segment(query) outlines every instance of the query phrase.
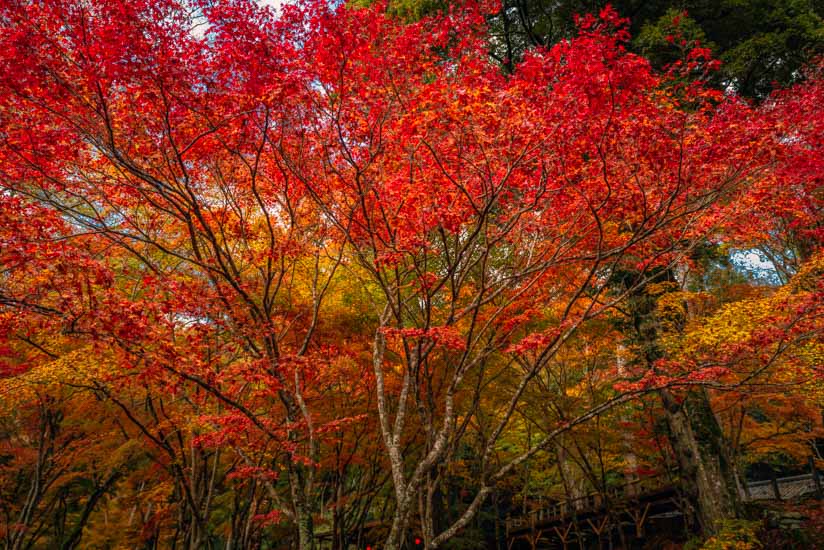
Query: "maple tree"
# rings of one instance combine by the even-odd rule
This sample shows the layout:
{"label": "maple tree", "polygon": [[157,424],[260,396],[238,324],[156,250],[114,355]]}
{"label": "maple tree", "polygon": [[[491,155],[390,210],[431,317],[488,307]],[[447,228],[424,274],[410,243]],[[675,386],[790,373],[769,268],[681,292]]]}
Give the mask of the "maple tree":
{"label": "maple tree", "polygon": [[[659,395],[687,433],[689,420],[678,416],[681,394],[700,386],[710,411],[726,407],[711,391],[747,391],[751,381],[820,380],[820,268],[821,88],[819,74],[757,106],[707,85],[716,64],[705,48],[683,48],[683,59],[661,72],[628,49],[627,23],[610,8],[580,18],[575,38],[529,52],[507,73],[488,54],[488,20],[499,8],[494,2],[466,2],[411,23],[396,19],[380,4],[361,10],[312,0],[274,10],[250,2],[45,0],[0,5],[0,150],[1,376],[3,398],[14,398],[18,412],[4,416],[2,484],[29,477],[31,492],[10,484],[2,534],[13,549],[42,540],[72,548],[87,531],[113,545],[108,521],[129,525],[120,539],[198,548],[222,542],[249,548],[267,537],[291,537],[298,549],[316,548],[322,531],[335,549],[379,535],[382,548],[402,548],[413,529],[427,548],[443,547],[473,523],[499,485],[508,485],[539,457],[553,457],[551,473],[570,497],[590,486],[605,492],[616,470],[631,478],[650,464],[654,438],[643,431],[637,400]],[[675,275],[698,269],[696,255],[707,243],[766,251],[785,275],[786,286],[695,314],[688,308],[703,295],[673,288]],[[649,456],[639,456],[613,424],[636,426]],[[755,445],[758,429],[729,434],[735,454]],[[711,502],[706,483],[699,498],[704,530],[713,532]],[[61,528],[43,530],[58,501],[66,510]],[[441,502],[463,485],[447,514]],[[101,442],[90,448],[73,446],[94,436]],[[746,312],[748,324],[728,328]]]}

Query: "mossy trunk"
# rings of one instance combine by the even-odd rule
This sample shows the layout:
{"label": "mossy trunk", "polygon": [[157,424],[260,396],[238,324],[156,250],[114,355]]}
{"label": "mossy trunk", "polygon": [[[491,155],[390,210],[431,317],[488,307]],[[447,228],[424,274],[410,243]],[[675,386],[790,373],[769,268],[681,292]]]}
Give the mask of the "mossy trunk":
{"label": "mossy trunk", "polygon": [[666,413],[670,441],[680,468],[681,478],[685,489],[695,501],[697,519],[704,534],[716,534],[723,520],[737,518],[740,511],[740,499],[736,485],[734,467],[726,459],[723,435],[710,407],[709,399],[704,391],[693,392],[681,403],[667,390],[661,390],[660,394]]}

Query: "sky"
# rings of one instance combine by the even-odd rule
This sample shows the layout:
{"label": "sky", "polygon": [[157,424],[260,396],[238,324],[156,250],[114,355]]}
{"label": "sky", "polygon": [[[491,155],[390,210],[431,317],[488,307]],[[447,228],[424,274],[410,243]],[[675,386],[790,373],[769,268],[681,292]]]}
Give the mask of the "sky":
{"label": "sky", "polygon": [[258,4],[273,7],[274,9],[278,9],[284,2],[284,0],[261,0],[257,0]]}

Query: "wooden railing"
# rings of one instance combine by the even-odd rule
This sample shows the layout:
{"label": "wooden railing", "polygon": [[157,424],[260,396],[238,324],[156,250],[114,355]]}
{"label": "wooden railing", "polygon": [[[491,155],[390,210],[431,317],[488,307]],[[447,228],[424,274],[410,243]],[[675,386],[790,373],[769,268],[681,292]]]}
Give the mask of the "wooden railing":
{"label": "wooden railing", "polygon": [[815,474],[811,473],[772,480],[753,482],[747,483],[747,495],[744,497],[749,500],[787,500],[799,497],[820,490],[819,486],[820,482],[816,483]]}
{"label": "wooden railing", "polygon": [[506,528],[507,532],[521,529],[542,523],[556,521],[587,511],[599,510],[608,504],[636,499],[642,495],[657,492],[672,486],[671,482],[664,474],[656,476],[641,478],[629,482],[624,485],[609,489],[605,492],[593,493],[577,498],[558,501],[531,511],[519,516],[511,516],[506,519]]}
{"label": "wooden railing", "polygon": [[[609,489],[604,493],[592,493],[582,497],[557,501],[530,511],[522,515],[507,517],[505,524],[507,533],[533,528],[537,525],[558,522],[576,515],[591,514],[604,508],[608,503],[612,506],[621,502],[630,502],[674,488],[673,481],[664,474],[638,479],[621,486]],[[813,473],[776,479],[748,483],[743,500],[789,499],[813,493],[821,493],[821,481],[819,473],[813,469]]]}

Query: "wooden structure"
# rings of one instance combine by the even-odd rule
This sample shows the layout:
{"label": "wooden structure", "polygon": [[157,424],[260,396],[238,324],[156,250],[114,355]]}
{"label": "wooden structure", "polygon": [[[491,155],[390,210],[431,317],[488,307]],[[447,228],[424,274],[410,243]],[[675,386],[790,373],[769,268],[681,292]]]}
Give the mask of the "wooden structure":
{"label": "wooden structure", "polygon": [[[643,538],[645,525],[653,518],[665,518],[682,517],[687,504],[684,500],[676,484],[664,476],[659,476],[636,480],[604,493],[593,493],[580,498],[557,501],[531,511],[524,515],[507,517],[506,522],[507,549],[528,547],[532,550],[539,548],[568,548],[581,537],[601,541],[603,536],[612,537],[611,531],[624,529],[619,535],[631,538]],[[820,494],[822,484],[817,471],[810,474],[749,483],[742,498],[748,500],[788,499],[815,493]]]}
{"label": "wooden structure", "polygon": [[511,549],[520,541],[528,542],[529,548],[553,546],[559,548],[566,548],[584,534],[599,539],[617,526],[632,525],[632,532],[626,535],[643,537],[646,521],[653,515],[677,515],[682,505],[674,484],[662,476],[636,480],[604,493],[594,493],[578,498],[559,501],[520,516],[509,517],[506,521],[507,547]]}

